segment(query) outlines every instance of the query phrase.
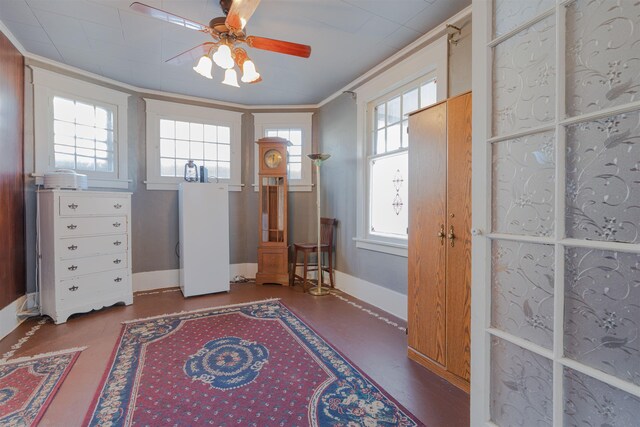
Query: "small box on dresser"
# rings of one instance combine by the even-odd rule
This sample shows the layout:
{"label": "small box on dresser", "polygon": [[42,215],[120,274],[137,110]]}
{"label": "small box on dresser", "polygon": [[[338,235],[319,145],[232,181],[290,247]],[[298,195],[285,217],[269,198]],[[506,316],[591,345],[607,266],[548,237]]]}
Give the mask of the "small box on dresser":
{"label": "small box on dresser", "polygon": [[63,323],[73,314],[87,312],[120,303],[128,305],[133,302],[131,275],[131,193],[60,190],[42,190],[38,192],[39,204],[39,257],[40,301],[43,315],[50,316],[56,324]]}

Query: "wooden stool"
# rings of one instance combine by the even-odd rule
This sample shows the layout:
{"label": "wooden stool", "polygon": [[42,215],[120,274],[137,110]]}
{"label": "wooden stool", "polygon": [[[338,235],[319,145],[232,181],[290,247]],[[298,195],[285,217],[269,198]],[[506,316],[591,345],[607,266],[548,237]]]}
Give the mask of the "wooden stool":
{"label": "wooden stool", "polygon": [[[310,255],[317,252],[317,243],[297,243],[293,245],[293,264],[290,273],[290,286],[294,286],[296,278],[302,280],[304,292],[307,290],[307,273],[313,271],[318,271],[318,265],[320,265],[323,271],[329,272],[330,286],[334,287],[333,255],[334,231],[337,221],[335,218],[321,218],[321,253],[317,257],[317,263],[313,264],[309,264]],[[328,256],[327,266],[322,265],[322,258],[325,252]],[[303,276],[296,274],[296,270],[298,266],[303,266]],[[303,253],[303,262],[298,264],[298,253]]]}

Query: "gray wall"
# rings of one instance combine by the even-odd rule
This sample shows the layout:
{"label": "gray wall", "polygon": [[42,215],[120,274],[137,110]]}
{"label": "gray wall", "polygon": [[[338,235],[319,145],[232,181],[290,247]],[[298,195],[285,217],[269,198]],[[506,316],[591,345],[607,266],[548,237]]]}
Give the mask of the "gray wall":
{"label": "gray wall", "polygon": [[[320,146],[322,152],[330,153],[332,157],[322,165],[322,196],[323,215],[334,217],[339,220],[337,236],[336,260],[336,268],[340,271],[403,294],[407,294],[407,258],[357,248],[353,239],[357,234],[356,210],[357,188],[356,103],[349,94],[344,94],[321,107],[317,115]],[[449,95],[453,96],[471,90],[471,20],[464,23],[458,23],[462,28],[462,36],[458,44],[449,46]]]}

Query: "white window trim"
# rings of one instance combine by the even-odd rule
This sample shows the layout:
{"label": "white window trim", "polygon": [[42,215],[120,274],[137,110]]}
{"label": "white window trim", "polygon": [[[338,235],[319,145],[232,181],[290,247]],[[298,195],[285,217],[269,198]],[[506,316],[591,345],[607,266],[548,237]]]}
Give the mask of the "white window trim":
{"label": "white window trim", "polygon": [[385,238],[381,236],[373,235],[368,231],[369,176],[368,159],[368,150],[370,103],[403,86],[428,74],[434,74],[437,79],[437,102],[447,99],[448,83],[448,56],[447,35],[436,40],[356,89],[357,101],[357,235],[354,239],[357,248],[406,257],[408,256],[407,239],[399,238]]}
{"label": "white window trim", "polygon": [[[307,160],[307,155],[311,154],[312,142],[312,112],[286,112],[284,113],[253,113],[254,119],[254,135],[256,140],[263,137],[266,129],[273,128],[298,128],[302,129],[302,179],[288,179],[288,191],[312,191],[312,165],[311,160]],[[254,191],[258,192],[258,180],[259,158],[258,145],[254,143]]]}
{"label": "white window trim", "polygon": [[115,151],[115,171],[112,178],[105,178],[102,172],[98,178],[89,171],[77,171],[88,176],[88,186],[95,188],[114,188],[125,189],[129,187],[128,170],[127,124],[127,111],[129,94],[90,83],[36,67],[31,67],[33,71],[34,101],[34,121],[35,171],[33,175],[36,179],[36,184],[42,184],[44,173],[55,170],[53,140],[53,96],[59,96],[75,100],[79,100],[98,105],[106,105],[113,109],[115,116],[115,126],[114,133],[116,138]]}
{"label": "white window trim", "polygon": [[229,191],[242,191],[241,174],[241,139],[242,113],[226,110],[144,98],[146,105],[146,157],[147,177],[145,182],[147,190],[178,190],[178,185],[185,180],[181,177],[162,177],[160,171],[160,119],[176,120],[226,126],[230,127],[231,173],[230,179],[220,179],[220,181],[228,184]]}

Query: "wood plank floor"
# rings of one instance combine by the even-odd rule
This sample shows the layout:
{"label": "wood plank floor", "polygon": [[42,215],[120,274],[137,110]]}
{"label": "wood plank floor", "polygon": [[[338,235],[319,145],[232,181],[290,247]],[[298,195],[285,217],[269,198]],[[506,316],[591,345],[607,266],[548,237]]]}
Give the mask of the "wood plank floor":
{"label": "wood plank floor", "polygon": [[[335,296],[315,297],[303,293],[299,285],[294,288],[248,283],[231,285],[231,292],[185,299],[177,288],[155,293],[142,293],[135,295],[133,306],[118,306],[86,314],[73,316],[67,323],[55,326],[50,321],[42,325],[15,353],[11,358],[26,356],[80,346],[89,346],[79,358],[48,409],[40,425],[45,426],[77,426],[81,425],[119,335],[122,321],[175,312],[258,300],[275,297],[279,298],[304,320],[405,407],[429,427],[469,426],[469,396],[406,357],[407,339],[404,331]],[[34,318],[26,321],[0,342],[0,355],[4,354],[41,320]],[[344,294],[339,295],[404,326],[402,321]]]}

